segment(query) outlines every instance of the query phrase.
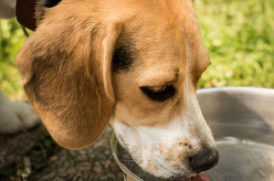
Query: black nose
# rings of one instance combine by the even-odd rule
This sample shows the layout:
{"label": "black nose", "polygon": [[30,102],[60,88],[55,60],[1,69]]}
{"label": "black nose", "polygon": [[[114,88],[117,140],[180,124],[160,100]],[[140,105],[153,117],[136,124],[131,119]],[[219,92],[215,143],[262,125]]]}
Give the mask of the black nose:
{"label": "black nose", "polygon": [[198,172],[204,171],[209,169],[216,165],[219,159],[219,154],[217,150],[215,149],[213,149],[203,148],[196,154],[190,157],[189,158],[189,165],[193,171]]}

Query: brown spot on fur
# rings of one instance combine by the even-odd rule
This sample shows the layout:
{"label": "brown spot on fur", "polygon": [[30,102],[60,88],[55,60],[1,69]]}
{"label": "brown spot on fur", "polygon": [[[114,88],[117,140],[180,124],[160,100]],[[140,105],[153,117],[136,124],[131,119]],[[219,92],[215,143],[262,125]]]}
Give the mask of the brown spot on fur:
{"label": "brown spot on fur", "polygon": [[192,148],[192,144],[190,140],[186,138],[182,139],[180,138],[178,138],[177,145],[179,146],[183,146],[187,148],[191,148],[190,149]]}
{"label": "brown spot on fur", "polygon": [[162,154],[163,154],[164,150],[162,149],[164,149],[163,145],[160,145],[159,148],[159,153]]}
{"label": "brown spot on fur", "polygon": [[155,165],[152,163],[152,160],[148,160],[147,162],[147,166],[145,167],[150,168]]}

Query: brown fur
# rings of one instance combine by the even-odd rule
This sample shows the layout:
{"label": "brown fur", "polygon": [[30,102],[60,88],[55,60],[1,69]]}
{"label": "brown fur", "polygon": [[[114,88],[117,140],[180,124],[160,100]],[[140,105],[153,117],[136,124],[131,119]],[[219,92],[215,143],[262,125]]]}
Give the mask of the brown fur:
{"label": "brown fur", "polygon": [[[200,30],[191,1],[174,1],[139,1],[134,9],[142,8],[143,16],[139,14],[138,19],[134,19],[134,23],[130,21],[126,24],[127,32],[134,32],[134,39],[135,47],[138,51],[136,62],[130,71],[123,74],[116,74],[113,76],[117,99],[116,103],[115,116],[119,121],[131,126],[166,126],[173,118],[178,117],[182,108],[183,96],[182,88],[184,80],[186,64],[185,38],[187,38],[191,49],[193,67],[192,72],[193,86],[196,87],[199,77],[209,64],[209,55],[202,42]],[[177,92],[175,97],[163,103],[154,102],[146,98],[138,87],[145,86],[156,87],[166,85],[175,85]],[[185,37],[184,31],[187,36]]]}
{"label": "brown fur", "polygon": [[[25,43],[23,48],[17,58],[17,63],[21,72],[25,77],[25,90],[36,111],[55,140],[63,146],[72,149],[82,148],[92,143],[100,134],[113,115],[126,124],[134,126],[139,125],[146,125],[151,126],[167,124],[170,119],[179,113],[182,90],[182,84],[184,80],[186,55],[185,48],[185,38],[187,38],[190,44],[194,66],[193,73],[193,86],[196,86],[197,80],[209,63],[209,55],[202,42],[199,28],[191,1],[185,0],[127,0],[104,0],[64,0],[57,6],[46,10],[44,18],[39,24],[38,28]],[[111,60],[114,49],[121,34],[126,34],[130,35],[137,53],[136,59],[131,70],[126,73],[111,74]],[[139,86],[161,86],[165,84],[172,84],[178,89],[177,94],[172,100],[161,103],[156,103],[147,99],[139,90]]]}

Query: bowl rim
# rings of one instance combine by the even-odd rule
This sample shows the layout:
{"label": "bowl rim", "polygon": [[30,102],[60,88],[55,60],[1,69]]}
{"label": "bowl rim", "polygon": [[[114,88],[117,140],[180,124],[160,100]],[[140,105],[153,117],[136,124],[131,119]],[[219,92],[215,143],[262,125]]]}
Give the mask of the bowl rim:
{"label": "bowl rim", "polygon": [[198,96],[200,94],[209,93],[222,92],[239,93],[257,93],[267,95],[273,95],[274,97],[274,89],[272,88],[255,87],[241,86],[229,86],[225,87],[220,87],[202,88],[197,90],[197,91]]}

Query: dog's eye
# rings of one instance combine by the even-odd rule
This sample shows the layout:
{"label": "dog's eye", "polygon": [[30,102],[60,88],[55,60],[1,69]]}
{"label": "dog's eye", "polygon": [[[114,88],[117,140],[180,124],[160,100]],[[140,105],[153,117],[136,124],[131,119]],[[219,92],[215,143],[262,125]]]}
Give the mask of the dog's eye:
{"label": "dog's eye", "polygon": [[156,101],[162,102],[174,96],[176,91],[174,87],[172,86],[159,86],[155,87],[143,86],[145,87],[140,87],[140,88],[144,94],[150,98],[151,100]]}
{"label": "dog's eye", "polygon": [[60,4],[58,3],[62,0],[46,0],[45,3],[45,7],[50,8],[56,6],[58,4]]}

